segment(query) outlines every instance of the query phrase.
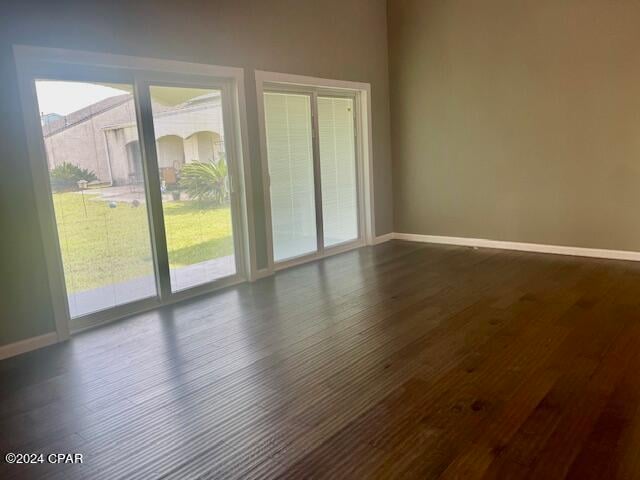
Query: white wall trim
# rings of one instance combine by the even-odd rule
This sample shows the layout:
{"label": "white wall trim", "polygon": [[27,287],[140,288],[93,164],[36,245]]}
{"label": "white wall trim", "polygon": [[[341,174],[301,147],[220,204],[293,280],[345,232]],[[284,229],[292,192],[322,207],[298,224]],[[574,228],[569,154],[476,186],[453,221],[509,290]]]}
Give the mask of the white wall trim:
{"label": "white wall trim", "polygon": [[264,278],[274,275],[274,272],[268,268],[264,268],[256,271],[251,281],[253,282],[261,279]]}
{"label": "white wall trim", "polygon": [[41,348],[51,345],[58,342],[58,336],[56,332],[52,332],[50,333],[30,338],[9,344],[0,346],[0,360],[1,360]]}
{"label": "white wall trim", "polygon": [[156,58],[142,57],[77,50],[21,45],[13,45],[14,56],[22,63],[35,62],[50,62],[60,64],[68,64],[110,67],[116,67],[124,69],[131,69],[141,71],[152,71],[166,73],[176,73],[181,74],[187,72],[191,75],[198,75],[225,78],[233,78],[240,83],[243,79],[244,71],[241,67],[234,67],[196,63]]}
{"label": "white wall trim", "polygon": [[370,83],[345,80],[339,80],[286,73],[257,70],[254,72],[261,83],[271,82],[281,84],[289,84],[305,86],[311,86],[338,89],[342,89],[350,91],[359,90],[370,90]]}
{"label": "white wall trim", "polygon": [[[393,240],[400,240],[424,243],[441,244],[471,247],[500,249],[538,253],[629,261],[640,261],[640,252],[589,248],[505,241],[460,237],[398,233],[394,232],[381,235],[375,238],[374,244],[378,245]],[[58,335],[53,332],[47,334],[22,340],[8,345],[0,346],[0,360],[48,346],[58,342]],[[267,277],[273,275],[273,271],[266,268],[257,271],[254,280]]]}
{"label": "white wall trim", "polygon": [[390,233],[384,234],[376,237],[374,240],[373,244],[376,245],[387,242],[394,239],[395,234],[392,232]]}
{"label": "white wall trim", "polygon": [[640,261],[640,252],[602,249],[553,245],[529,243],[505,241],[472,238],[414,234],[404,233],[392,233],[393,239],[427,243],[452,245],[510,250],[561,255],[633,261]]}

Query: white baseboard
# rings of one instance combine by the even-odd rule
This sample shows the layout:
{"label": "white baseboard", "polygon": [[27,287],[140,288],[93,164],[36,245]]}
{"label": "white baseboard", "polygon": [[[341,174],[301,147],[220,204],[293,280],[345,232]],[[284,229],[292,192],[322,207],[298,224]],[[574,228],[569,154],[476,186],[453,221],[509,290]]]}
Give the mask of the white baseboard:
{"label": "white baseboard", "polygon": [[635,261],[640,261],[640,252],[602,249],[563,246],[529,243],[516,242],[460,237],[455,237],[428,235],[401,233],[393,233],[393,239],[428,243],[499,249],[563,255],[596,258]]}
{"label": "white baseboard", "polygon": [[[640,261],[640,252],[551,245],[483,239],[402,233],[388,233],[375,238],[373,244],[377,245],[392,240],[402,240],[415,242],[498,249],[561,255],[596,258],[632,261]],[[56,332],[30,338],[0,347],[0,360],[24,353],[56,343],[58,340]],[[256,272],[255,279],[265,278],[273,273],[268,269],[263,269]]]}
{"label": "white baseboard", "polygon": [[375,237],[374,240],[373,245],[377,245],[391,240],[394,239],[395,234],[392,232]]}
{"label": "white baseboard", "polygon": [[253,279],[251,280],[252,282],[273,275],[273,272],[268,268],[263,268],[265,269],[261,269],[257,270],[255,274]]}
{"label": "white baseboard", "polygon": [[51,345],[57,342],[58,338],[56,332],[50,333],[30,338],[6,345],[0,346],[0,360],[1,360],[34,350]]}

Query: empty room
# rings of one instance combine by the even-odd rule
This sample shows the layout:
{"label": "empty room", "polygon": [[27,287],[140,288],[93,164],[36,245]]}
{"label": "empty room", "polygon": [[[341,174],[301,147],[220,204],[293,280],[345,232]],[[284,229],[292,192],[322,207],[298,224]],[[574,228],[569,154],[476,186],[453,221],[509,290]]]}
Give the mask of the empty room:
{"label": "empty room", "polygon": [[640,27],[640,2],[633,0],[193,0],[181,1],[3,0],[0,18],[0,265],[0,479],[408,479],[640,479]]}

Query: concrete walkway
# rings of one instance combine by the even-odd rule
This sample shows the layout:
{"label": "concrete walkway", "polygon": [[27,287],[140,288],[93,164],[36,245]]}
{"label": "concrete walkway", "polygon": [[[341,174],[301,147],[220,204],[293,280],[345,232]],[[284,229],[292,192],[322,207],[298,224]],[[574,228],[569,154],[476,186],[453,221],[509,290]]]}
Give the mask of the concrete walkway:
{"label": "concrete walkway", "polygon": [[[140,185],[125,185],[121,186],[113,186],[89,189],[81,191],[73,192],[78,195],[84,195],[93,201],[99,201],[108,202],[112,201],[119,202],[132,203],[136,201],[141,204],[146,203],[144,186]],[[166,192],[162,194],[162,202],[170,202],[174,201],[171,192]],[[186,193],[181,192],[181,200],[188,200]]]}
{"label": "concrete walkway", "polygon": [[[69,310],[72,318],[138,300],[155,296],[156,290],[154,277],[150,275],[90,290],[73,293],[69,295]],[[174,291],[181,290],[229,276],[236,273],[234,256],[230,255],[204,262],[174,269],[170,271],[172,288]]]}

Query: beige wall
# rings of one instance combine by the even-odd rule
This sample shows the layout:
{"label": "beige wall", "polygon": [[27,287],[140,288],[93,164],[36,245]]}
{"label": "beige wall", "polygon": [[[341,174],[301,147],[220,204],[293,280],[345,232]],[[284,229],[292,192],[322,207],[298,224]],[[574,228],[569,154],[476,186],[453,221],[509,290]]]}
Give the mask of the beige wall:
{"label": "beige wall", "polygon": [[[251,163],[255,172],[259,173],[258,128],[254,70],[258,69],[372,83],[373,140],[377,234],[389,233],[393,228],[391,184],[386,21],[385,0],[250,0],[149,1],[26,0],[3,4],[0,20],[0,159],[2,166],[0,198],[2,238],[0,257],[3,272],[0,299],[0,345],[53,330],[53,323],[42,249],[30,178],[11,44],[19,44],[76,49],[234,66],[245,68]],[[258,218],[263,219],[261,178],[256,174],[253,187]],[[258,252],[260,264],[265,264],[264,223],[259,220],[257,235],[261,248]]]}
{"label": "beige wall", "polygon": [[395,230],[401,232],[482,238],[598,248],[640,250],[640,2],[628,0],[457,0],[390,0],[388,8],[393,155]]}

